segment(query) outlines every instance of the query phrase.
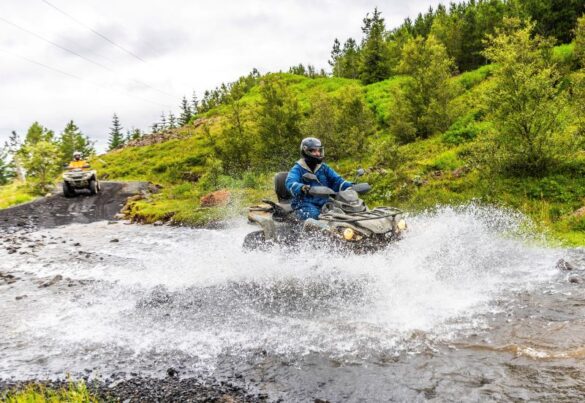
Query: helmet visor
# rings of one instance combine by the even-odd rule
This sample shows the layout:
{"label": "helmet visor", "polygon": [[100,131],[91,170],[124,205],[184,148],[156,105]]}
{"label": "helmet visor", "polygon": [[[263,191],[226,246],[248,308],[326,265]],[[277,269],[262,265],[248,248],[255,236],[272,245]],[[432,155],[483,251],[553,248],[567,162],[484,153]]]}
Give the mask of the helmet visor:
{"label": "helmet visor", "polygon": [[305,154],[305,155],[314,157],[319,158],[323,158],[325,155],[325,151],[323,146],[317,147],[312,147],[306,146],[302,148]]}

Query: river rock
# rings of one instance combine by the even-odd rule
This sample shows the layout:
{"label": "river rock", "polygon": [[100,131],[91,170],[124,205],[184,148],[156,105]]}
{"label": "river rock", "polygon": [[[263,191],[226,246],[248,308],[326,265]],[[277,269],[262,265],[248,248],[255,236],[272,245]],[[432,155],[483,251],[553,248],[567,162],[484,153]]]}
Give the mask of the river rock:
{"label": "river rock", "polygon": [[200,202],[201,207],[210,207],[225,206],[230,202],[231,198],[231,193],[226,189],[222,189],[217,191],[210,193],[201,197]]}
{"label": "river rock", "polygon": [[582,277],[578,276],[570,276],[568,280],[569,280],[570,283],[575,283],[580,284],[584,282],[584,279]]}
{"label": "river rock", "polygon": [[559,259],[557,262],[555,267],[559,269],[564,271],[568,271],[577,270],[577,267],[569,262],[563,259]]}
{"label": "river rock", "polygon": [[39,288],[45,288],[53,285],[57,283],[63,279],[63,276],[61,275],[56,275],[49,281],[40,285]]}

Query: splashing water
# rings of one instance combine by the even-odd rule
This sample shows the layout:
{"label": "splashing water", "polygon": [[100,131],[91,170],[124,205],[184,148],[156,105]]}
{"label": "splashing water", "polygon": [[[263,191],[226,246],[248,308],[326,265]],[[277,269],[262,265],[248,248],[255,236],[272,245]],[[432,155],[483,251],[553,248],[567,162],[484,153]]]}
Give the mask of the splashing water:
{"label": "splashing water", "polygon": [[[459,209],[445,208],[409,218],[410,229],[404,239],[375,254],[353,255],[330,253],[307,244],[297,252],[278,247],[268,252],[244,252],[240,246],[245,235],[254,228],[238,220],[225,230],[209,230],[98,223],[43,230],[30,235],[36,239],[53,240],[31,254],[9,255],[0,250],[0,272],[11,272],[21,279],[10,286],[0,284],[0,340],[0,377],[52,377],[89,368],[104,374],[122,370],[156,374],[162,365],[178,365],[184,372],[212,374],[221,370],[227,360],[231,366],[246,366],[258,353],[287,362],[314,355],[361,366],[403,354],[420,354],[491,328],[489,316],[502,311],[502,301],[555,282],[559,274],[554,264],[567,251],[544,247],[519,236],[525,222],[521,216],[491,208],[471,206]],[[64,278],[45,288],[44,283],[58,275]]]}

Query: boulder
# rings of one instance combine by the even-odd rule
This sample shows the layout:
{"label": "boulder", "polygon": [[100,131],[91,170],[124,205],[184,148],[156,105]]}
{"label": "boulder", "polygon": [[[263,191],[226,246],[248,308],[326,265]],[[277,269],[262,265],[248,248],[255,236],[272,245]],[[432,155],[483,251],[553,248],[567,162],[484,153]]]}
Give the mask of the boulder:
{"label": "boulder", "polygon": [[574,215],[572,216],[580,218],[581,217],[585,217],[585,206],[580,208],[571,214]]}
{"label": "boulder", "polygon": [[217,191],[210,193],[201,197],[200,202],[201,207],[210,207],[225,206],[230,202],[231,198],[231,194],[227,189],[222,189]]}

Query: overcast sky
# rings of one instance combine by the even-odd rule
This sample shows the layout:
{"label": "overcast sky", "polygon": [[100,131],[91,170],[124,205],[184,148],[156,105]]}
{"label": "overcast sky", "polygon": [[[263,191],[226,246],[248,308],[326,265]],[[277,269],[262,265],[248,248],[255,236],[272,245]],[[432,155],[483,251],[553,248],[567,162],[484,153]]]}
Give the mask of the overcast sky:
{"label": "overcast sky", "polygon": [[413,17],[445,1],[433,0],[387,0],[383,2],[367,0],[254,0],[213,1],[193,0],[140,1],[88,0],[0,0],[0,146],[14,129],[23,137],[31,123],[35,120],[59,134],[71,118],[95,142],[99,152],[104,151],[113,113],[117,113],[125,129],[138,128],[145,130],[160,117],[161,112],[179,114],[180,99],[185,95],[190,99],[194,90],[200,97],[206,89],[212,89],[223,82],[230,82],[256,68],[262,73],[284,70],[298,63],[309,64],[329,70],[327,62],[334,39],[361,38],[362,18],[377,6],[385,19],[387,28],[397,27],[406,17]]}

